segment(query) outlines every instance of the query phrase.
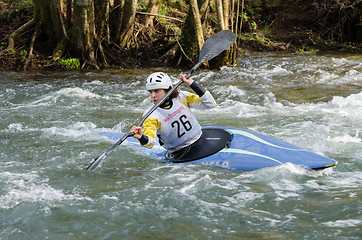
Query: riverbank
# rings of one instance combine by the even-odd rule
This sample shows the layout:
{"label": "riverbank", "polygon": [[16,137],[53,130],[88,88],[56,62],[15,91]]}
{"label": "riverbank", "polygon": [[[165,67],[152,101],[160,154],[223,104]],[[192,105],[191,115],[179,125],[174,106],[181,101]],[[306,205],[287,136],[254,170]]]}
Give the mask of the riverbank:
{"label": "riverbank", "polygon": [[[312,54],[325,51],[337,51],[357,53],[362,52],[362,45],[360,41],[355,42],[337,41],[333,39],[333,33],[330,38],[321,37],[323,33],[311,23],[315,9],[311,8],[307,0],[304,5],[295,4],[287,8],[278,6],[261,6],[251,5],[244,13],[243,31],[238,37],[238,56],[241,57],[248,52],[280,51],[293,52],[301,54]],[[170,30],[170,26],[177,26],[177,23],[167,20],[161,16],[155,18],[153,27],[145,27],[140,23],[142,16],[139,12],[136,21],[132,43],[128,48],[118,50],[119,64],[112,64],[107,68],[166,67],[174,64],[159,60],[169,47],[177,42],[175,36],[180,35],[180,28],[175,27]],[[32,33],[28,31],[17,37],[14,48],[0,56],[0,70],[21,70],[40,69],[61,70],[76,69],[81,67],[78,59],[68,56],[54,57],[54,42],[43,40],[40,36],[33,49],[29,49],[32,39]],[[33,10],[32,6],[28,0],[6,1],[2,0],[0,4],[0,19],[3,24],[0,27],[0,52],[8,47],[8,37],[32,18]],[[183,20],[185,14],[175,8],[166,12],[169,17],[178,20]],[[269,12],[276,12],[272,15],[278,16],[271,20]],[[29,54],[33,55],[29,61]]]}

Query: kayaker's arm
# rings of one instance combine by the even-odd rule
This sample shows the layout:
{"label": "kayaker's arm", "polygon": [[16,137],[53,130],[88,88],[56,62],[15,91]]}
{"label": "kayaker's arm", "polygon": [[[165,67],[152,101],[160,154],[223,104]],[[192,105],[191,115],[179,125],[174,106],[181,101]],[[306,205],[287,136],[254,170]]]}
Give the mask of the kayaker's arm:
{"label": "kayaker's arm", "polygon": [[133,126],[132,127],[130,131],[128,132],[133,133],[135,134],[133,136],[137,139],[138,139],[141,145],[145,145],[147,144],[149,140],[148,136],[144,135],[143,132],[142,128],[141,127]]}
{"label": "kayaker's arm", "polygon": [[151,117],[150,117],[145,120],[145,121],[143,125],[143,128],[138,126],[133,126],[130,131],[130,133],[134,133],[133,137],[134,137],[139,140],[140,144],[144,147],[148,148],[152,148],[155,144],[156,142],[156,138],[157,126],[159,125],[157,119],[155,119]]}
{"label": "kayaker's arm", "polygon": [[206,92],[206,90],[202,87],[199,85],[194,81],[190,86],[190,87],[198,96],[202,97]]}
{"label": "kayaker's arm", "polygon": [[185,74],[180,76],[180,80],[181,80],[188,86],[200,97],[202,97],[206,92],[206,90],[195,82],[193,79],[189,78],[187,80],[186,76],[188,76]]}
{"label": "kayaker's arm", "polygon": [[200,109],[209,109],[217,106],[216,102],[209,91],[207,91],[202,87],[196,83],[193,79],[190,78],[186,79],[186,75],[182,75],[181,74],[180,79],[181,80],[194,91],[197,95],[189,93],[188,92],[187,101],[188,105],[193,108]]}
{"label": "kayaker's arm", "polygon": [[143,134],[142,133],[141,139],[140,137],[139,141],[141,145],[146,145],[149,141],[149,140],[148,136],[147,136]]}

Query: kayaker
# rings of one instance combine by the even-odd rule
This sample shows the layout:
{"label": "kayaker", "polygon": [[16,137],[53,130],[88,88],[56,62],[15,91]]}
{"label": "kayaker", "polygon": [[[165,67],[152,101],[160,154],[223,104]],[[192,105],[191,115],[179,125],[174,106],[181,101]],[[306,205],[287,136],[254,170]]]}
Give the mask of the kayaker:
{"label": "kayaker", "polygon": [[[156,135],[160,143],[167,151],[166,158],[173,162],[182,161],[182,157],[194,147],[197,147],[197,143],[202,137],[201,127],[197,120],[192,113],[190,108],[201,109],[209,109],[215,107],[216,103],[209,91],[207,91],[190,78],[186,79],[186,74],[180,76],[180,79],[196,93],[196,94],[185,91],[180,91],[177,89],[145,120],[142,127],[133,126],[129,133],[134,133],[134,137],[138,139],[141,145],[148,148],[152,148],[156,142]],[[162,72],[157,72],[149,75],[146,81],[146,90],[149,91],[151,100],[155,105],[172,87],[172,83],[170,77],[166,74]],[[145,112],[152,108],[152,104]]]}

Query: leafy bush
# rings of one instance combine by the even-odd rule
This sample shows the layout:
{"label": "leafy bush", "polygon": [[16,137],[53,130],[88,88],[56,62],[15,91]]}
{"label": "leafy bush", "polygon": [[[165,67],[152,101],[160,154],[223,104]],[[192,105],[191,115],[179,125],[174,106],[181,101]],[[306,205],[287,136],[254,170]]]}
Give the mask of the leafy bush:
{"label": "leafy bush", "polygon": [[78,58],[70,58],[66,59],[61,59],[58,64],[59,67],[64,69],[71,70],[79,69],[80,67],[80,63]]}

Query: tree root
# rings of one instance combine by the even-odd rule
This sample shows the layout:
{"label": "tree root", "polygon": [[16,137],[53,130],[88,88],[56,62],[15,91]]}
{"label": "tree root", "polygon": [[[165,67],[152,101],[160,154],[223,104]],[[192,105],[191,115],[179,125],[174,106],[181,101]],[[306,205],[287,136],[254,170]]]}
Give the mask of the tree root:
{"label": "tree root", "polygon": [[89,60],[85,60],[81,67],[81,69],[84,69],[87,65],[91,67],[92,68],[97,69],[95,70],[100,70],[99,66],[95,63],[95,61],[88,59]]}
{"label": "tree root", "polygon": [[30,62],[31,62],[33,57],[34,43],[39,34],[40,30],[41,22],[36,28],[31,40],[29,52],[29,54],[25,63],[24,68],[24,70],[25,72],[29,63]]}
{"label": "tree root", "polygon": [[105,54],[104,51],[102,44],[99,40],[98,42],[98,48],[100,49],[98,49],[100,53],[101,57],[102,63],[105,67],[108,67],[109,65],[106,59],[107,59]]}
{"label": "tree root", "polygon": [[15,45],[14,42],[17,37],[28,30],[32,28],[35,23],[34,17],[33,19],[32,19],[20,27],[11,34],[10,35],[8,39],[8,44],[7,48],[1,51],[0,52],[0,56],[1,56],[7,53],[12,49],[14,49]]}

